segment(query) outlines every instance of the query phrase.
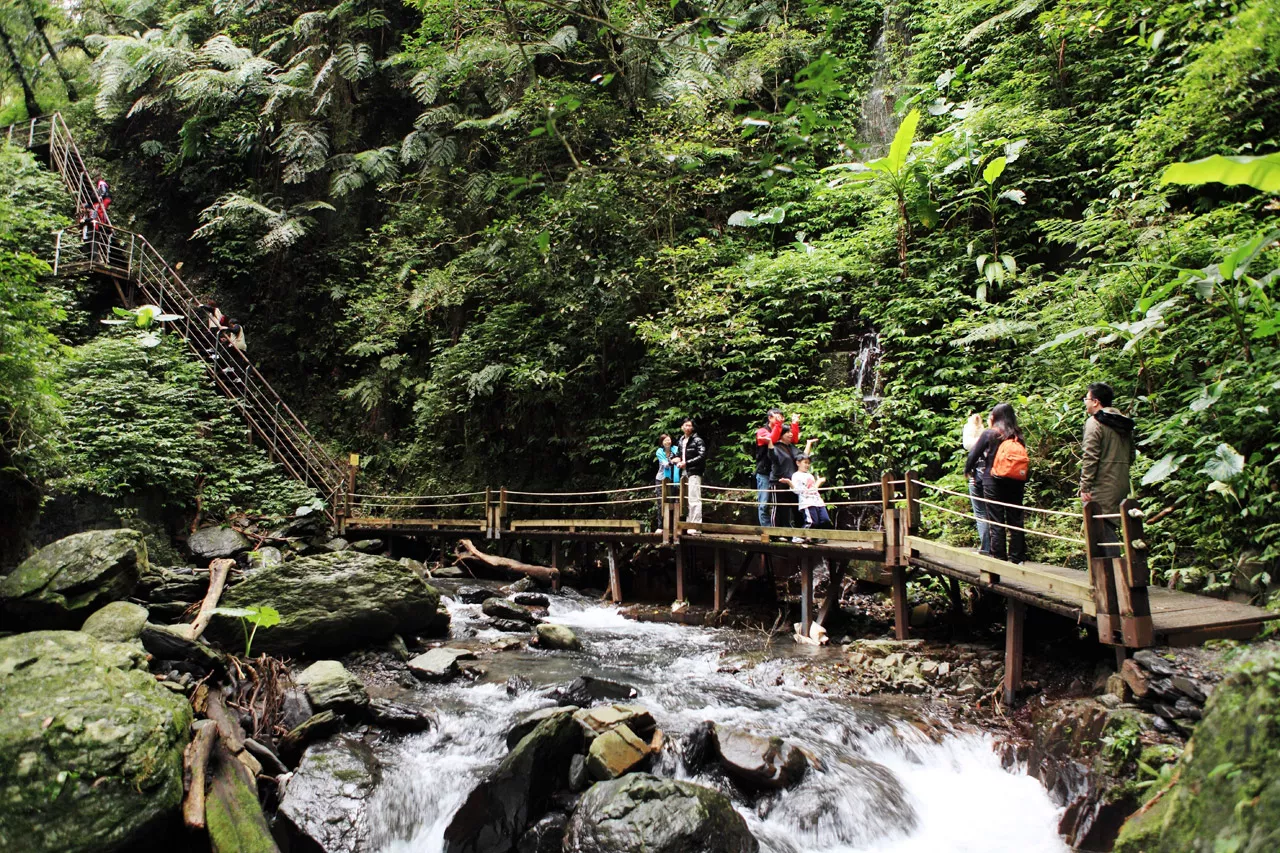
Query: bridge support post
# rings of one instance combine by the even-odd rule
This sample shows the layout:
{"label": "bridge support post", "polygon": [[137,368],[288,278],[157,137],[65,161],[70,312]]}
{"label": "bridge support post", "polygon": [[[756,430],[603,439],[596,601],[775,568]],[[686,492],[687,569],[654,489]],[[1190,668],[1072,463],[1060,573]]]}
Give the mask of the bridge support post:
{"label": "bridge support post", "polygon": [[904,491],[907,503],[907,510],[905,522],[906,532],[910,535],[918,535],[921,521],[920,506],[919,502],[921,490],[916,472],[908,471],[905,475]]}
{"label": "bridge support post", "polygon": [[1016,701],[1016,694],[1022,683],[1024,632],[1026,605],[1022,602],[1011,598],[1006,600],[1006,626],[1005,671],[1003,685],[1004,703],[1007,708],[1012,708]]}
{"label": "bridge support post", "polygon": [[1103,522],[1095,518],[1097,507],[1095,502],[1087,501],[1083,508],[1085,540],[1090,577],[1096,610],[1096,619],[1099,642],[1108,645],[1119,645],[1122,641],[1117,635],[1121,626],[1116,581],[1121,573],[1113,571],[1112,559],[1106,556],[1106,543],[1100,529]]}
{"label": "bridge support post", "polygon": [[1124,556],[1120,572],[1116,577],[1117,587],[1125,590],[1120,596],[1121,629],[1125,647],[1142,648],[1154,645],[1154,632],[1148,594],[1149,572],[1147,561],[1147,547],[1144,537],[1143,514],[1136,500],[1127,499],[1120,504]]}
{"label": "bridge support post", "polygon": [[801,634],[805,637],[809,637],[812,620],[813,600],[813,591],[812,576],[813,562],[812,558],[806,555],[801,557],[800,561],[801,595]]}
{"label": "bridge support post", "polygon": [[495,510],[492,498],[492,487],[486,487],[485,492],[486,534],[486,539],[494,540],[495,522]]}
{"label": "bridge support post", "polygon": [[677,542],[675,550],[676,566],[676,602],[685,600],[684,580],[685,570],[685,554],[686,548]]}
{"label": "bridge support post", "polygon": [[899,565],[890,567],[892,598],[894,610],[895,636],[899,641],[909,639],[909,613],[906,586],[906,567]]}
{"label": "bridge support post", "polygon": [[717,548],[714,552],[714,587],[713,606],[715,611],[721,611],[725,609],[725,567],[724,563],[725,557],[723,549]]}
{"label": "bridge support post", "polygon": [[619,605],[622,601],[622,596],[617,555],[617,547],[616,543],[611,542],[607,544],[607,556],[609,572],[610,588],[610,592],[614,603]]}
{"label": "bridge support post", "polygon": [[508,512],[507,503],[507,490],[505,486],[500,488],[499,499],[495,521],[495,537],[500,539]]}

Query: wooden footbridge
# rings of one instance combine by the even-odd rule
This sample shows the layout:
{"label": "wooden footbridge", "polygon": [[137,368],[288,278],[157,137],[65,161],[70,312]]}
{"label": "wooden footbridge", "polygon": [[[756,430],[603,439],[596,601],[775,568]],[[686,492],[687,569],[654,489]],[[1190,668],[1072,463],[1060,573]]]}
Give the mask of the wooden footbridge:
{"label": "wooden footbridge", "polygon": [[[711,605],[719,611],[727,605],[727,555],[757,556],[793,563],[801,580],[801,630],[807,634],[813,615],[813,576],[819,559],[841,567],[849,560],[880,565],[892,591],[896,636],[905,640],[909,633],[908,578],[921,573],[948,578],[955,596],[961,582],[1004,598],[1007,604],[1005,695],[1010,704],[1021,681],[1023,630],[1028,607],[1054,613],[1096,630],[1099,641],[1119,652],[1159,644],[1194,644],[1213,637],[1248,638],[1279,614],[1246,605],[1151,586],[1147,561],[1151,548],[1137,501],[1126,501],[1117,515],[1105,516],[1089,503],[1079,513],[1026,507],[1025,535],[1068,545],[1082,568],[1029,562],[1015,565],[926,535],[936,523],[947,517],[973,518],[969,496],[923,480],[914,474],[822,489],[838,529],[820,531],[733,523],[734,517],[756,513],[756,490],[704,484],[703,504],[716,521],[694,523],[684,520],[689,499],[686,490],[650,485],[595,492],[530,492],[499,487],[445,495],[386,495],[357,493],[358,456],[344,463],[317,441],[245,356],[225,344],[200,315],[195,295],[146,239],[116,227],[93,232],[87,241],[73,231],[58,234],[53,263],[57,273],[93,273],[111,278],[124,304],[149,303],[178,318],[165,326],[180,336],[214,383],[244,419],[251,436],[292,475],[324,496],[333,523],[346,535],[391,535],[435,539],[540,540],[549,543],[552,566],[558,566],[563,543],[602,543],[608,554],[611,599],[624,601],[618,552],[621,545],[649,545],[668,550],[674,560],[677,601],[686,599],[686,582],[710,560]],[[8,128],[7,141],[44,153],[80,205],[93,201],[93,184],[62,116],[55,114]],[[1119,543],[1104,534],[1108,526],[1120,529]]]}

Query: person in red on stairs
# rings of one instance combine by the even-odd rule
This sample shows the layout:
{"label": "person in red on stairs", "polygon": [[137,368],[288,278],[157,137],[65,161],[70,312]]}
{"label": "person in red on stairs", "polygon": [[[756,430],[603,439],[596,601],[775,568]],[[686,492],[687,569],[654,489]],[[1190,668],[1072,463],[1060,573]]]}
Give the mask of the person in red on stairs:
{"label": "person in red on stairs", "polygon": [[107,212],[112,200],[110,186],[103,176],[99,173],[96,180],[95,188],[95,192],[97,199],[94,206],[98,213],[100,220],[104,223],[108,221]]}

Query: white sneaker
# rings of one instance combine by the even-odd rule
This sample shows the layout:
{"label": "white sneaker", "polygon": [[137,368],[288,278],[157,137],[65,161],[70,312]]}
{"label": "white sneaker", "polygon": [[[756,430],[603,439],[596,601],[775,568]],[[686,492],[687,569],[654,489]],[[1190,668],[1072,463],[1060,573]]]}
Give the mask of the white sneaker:
{"label": "white sneaker", "polygon": [[792,537],[790,541],[797,544],[803,544],[806,540],[800,537]]}

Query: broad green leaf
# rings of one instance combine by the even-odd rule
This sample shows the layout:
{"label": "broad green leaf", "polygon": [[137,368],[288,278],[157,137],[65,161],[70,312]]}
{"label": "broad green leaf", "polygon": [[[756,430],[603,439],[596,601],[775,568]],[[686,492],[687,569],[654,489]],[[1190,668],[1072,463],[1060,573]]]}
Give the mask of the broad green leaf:
{"label": "broad green leaf", "polygon": [[1026,196],[1025,192],[1019,189],[1010,189],[1000,193],[999,198],[1005,199],[1013,202],[1019,205],[1025,205],[1026,201]]}
{"label": "broad green leaf", "polygon": [[1200,472],[1205,474],[1220,482],[1227,483],[1244,473],[1245,458],[1230,445],[1226,443],[1220,443],[1215,449],[1212,455]]}
{"label": "broad green leaf", "polygon": [[1221,183],[1227,185],[1248,185],[1267,193],[1280,192],[1280,152],[1259,156],[1226,156],[1216,155],[1194,161],[1175,163],[1166,168],[1161,178],[1161,184],[1201,185],[1207,183]]}
{"label": "broad green leaf", "polygon": [[1179,464],[1187,457],[1171,454],[1166,455],[1156,462],[1142,477],[1141,484],[1145,486],[1155,484],[1163,481],[1178,470]]}
{"label": "broad green leaf", "polygon": [[1221,396],[1227,383],[1226,379],[1212,385],[1203,387],[1200,392],[1199,396],[1191,402],[1190,407],[1191,411],[1196,412],[1200,412],[1209,408],[1216,403]]}
{"label": "broad green leaf", "polygon": [[919,109],[913,109],[902,121],[891,144],[890,150],[885,160],[888,167],[887,171],[897,173],[901,171],[907,160],[921,116]]}
{"label": "broad green leaf", "polygon": [[999,156],[990,161],[984,169],[982,175],[983,180],[989,185],[993,185],[1003,173],[1007,165],[1007,158],[1003,156]]}
{"label": "broad green leaf", "polygon": [[1016,275],[1017,269],[1017,263],[1014,256],[1006,254],[1001,256],[1000,260],[1009,272]]}
{"label": "broad green leaf", "polygon": [[753,212],[745,210],[738,210],[731,215],[728,220],[728,225],[738,227],[753,227],[759,224],[759,221]]}
{"label": "broad green leaf", "polygon": [[987,254],[983,254],[975,257],[975,263],[978,274],[983,274],[985,267],[990,256]]}
{"label": "broad green leaf", "polygon": [[249,612],[247,618],[250,622],[258,627],[266,628],[271,627],[280,623],[281,619],[279,612],[275,609],[267,605],[260,605],[247,608]]}
{"label": "broad green leaf", "polygon": [[1060,333],[1050,341],[1041,345],[1032,351],[1033,355],[1049,350],[1076,338],[1086,335],[1097,334],[1099,330],[1096,326],[1088,326],[1074,329],[1067,332]]}
{"label": "broad green leaf", "polygon": [[760,224],[778,224],[784,221],[785,217],[785,211],[783,207],[779,206],[771,209],[757,218]]}

